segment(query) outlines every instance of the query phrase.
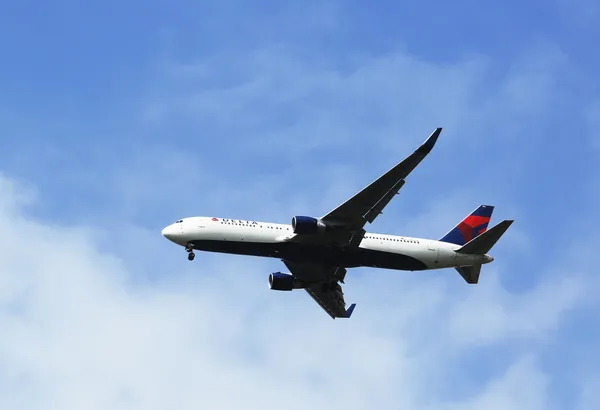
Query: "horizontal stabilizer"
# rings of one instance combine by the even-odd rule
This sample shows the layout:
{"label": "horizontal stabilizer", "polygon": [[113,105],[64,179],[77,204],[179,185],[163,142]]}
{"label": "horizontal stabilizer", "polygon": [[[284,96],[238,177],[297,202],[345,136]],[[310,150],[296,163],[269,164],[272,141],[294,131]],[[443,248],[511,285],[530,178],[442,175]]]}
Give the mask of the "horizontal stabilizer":
{"label": "horizontal stabilizer", "polygon": [[477,284],[480,274],[482,265],[478,265],[458,267],[455,268],[468,284]]}
{"label": "horizontal stabilizer", "polygon": [[515,220],[504,220],[485,232],[471,240],[455,252],[467,254],[477,254],[482,255],[487,254],[490,250]]}

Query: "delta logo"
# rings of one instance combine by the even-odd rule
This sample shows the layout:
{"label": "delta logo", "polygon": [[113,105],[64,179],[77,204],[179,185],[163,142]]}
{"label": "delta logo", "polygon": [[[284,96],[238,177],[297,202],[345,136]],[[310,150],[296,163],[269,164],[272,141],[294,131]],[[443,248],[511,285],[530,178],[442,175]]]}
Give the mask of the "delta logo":
{"label": "delta logo", "polygon": [[213,217],[211,220],[214,221],[218,221],[218,218]]}

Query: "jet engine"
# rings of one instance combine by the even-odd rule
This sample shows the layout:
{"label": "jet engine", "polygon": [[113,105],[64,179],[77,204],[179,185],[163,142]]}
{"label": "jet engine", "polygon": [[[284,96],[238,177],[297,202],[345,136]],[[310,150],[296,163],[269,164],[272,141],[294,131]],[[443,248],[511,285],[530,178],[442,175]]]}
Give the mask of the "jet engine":
{"label": "jet engine", "polygon": [[324,222],[319,219],[314,218],[306,216],[294,216],[292,219],[292,226],[294,234],[310,234],[323,233],[329,228]]}
{"label": "jet engine", "polygon": [[295,278],[291,274],[279,272],[274,272],[269,275],[269,288],[272,290],[286,291],[290,291],[294,289],[300,289],[305,288],[304,283]]}

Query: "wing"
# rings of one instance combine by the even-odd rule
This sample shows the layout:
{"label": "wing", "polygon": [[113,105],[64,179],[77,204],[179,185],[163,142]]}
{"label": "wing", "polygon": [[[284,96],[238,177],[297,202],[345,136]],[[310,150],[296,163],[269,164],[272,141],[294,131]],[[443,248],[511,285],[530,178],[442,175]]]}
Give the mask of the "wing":
{"label": "wing", "polygon": [[282,260],[290,271],[290,273],[299,279],[308,283],[305,289],[309,295],[313,298],[326,313],[333,318],[350,318],[356,304],[352,304],[347,310],[341,286],[338,282],[343,282],[346,272],[346,268],[332,267],[328,267],[321,265],[309,263],[299,263]]}
{"label": "wing", "polygon": [[342,226],[349,231],[360,231],[367,222],[372,223],[405,183],[405,179],[433,148],[443,128],[437,128],[419,148],[406,158],[354,196],[321,218],[325,222],[338,226]]}

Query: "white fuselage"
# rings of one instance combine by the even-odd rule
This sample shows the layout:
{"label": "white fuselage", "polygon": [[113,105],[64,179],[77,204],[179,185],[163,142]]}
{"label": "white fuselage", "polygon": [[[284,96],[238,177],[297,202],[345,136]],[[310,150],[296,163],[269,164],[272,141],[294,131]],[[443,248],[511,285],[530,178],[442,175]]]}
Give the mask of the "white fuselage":
{"label": "white fuselage", "polygon": [[162,231],[162,235],[179,245],[199,250],[235,254],[261,256],[302,261],[315,261],[349,267],[366,266],[402,270],[421,270],[476,265],[492,262],[493,258],[487,255],[473,255],[454,252],[461,246],[436,240],[372,233],[366,233],[357,248],[342,250],[308,242],[297,243],[288,239],[294,236],[291,225],[252,221],[205,217],[192,217],[180,220],[168,226]]}

